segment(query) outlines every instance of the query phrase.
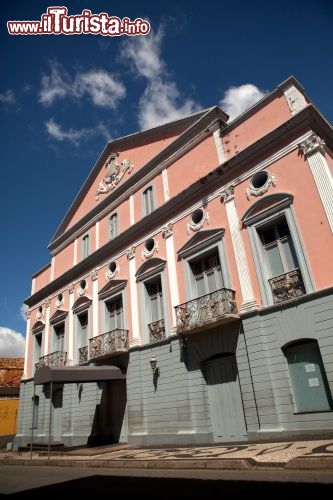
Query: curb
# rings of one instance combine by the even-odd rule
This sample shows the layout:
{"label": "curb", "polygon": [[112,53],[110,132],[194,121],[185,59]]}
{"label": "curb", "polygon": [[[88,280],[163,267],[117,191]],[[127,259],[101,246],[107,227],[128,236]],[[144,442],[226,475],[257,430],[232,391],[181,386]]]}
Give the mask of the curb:
{"label": "curb", "polygon": [[33,458],[32,460],[24,458],[20,459],[10,458],[0,461],[3,465],[41,466],[82,467],[136,469],[198,469],[217,470],[221,469],[226,470],[251,470],[268,468],[271,469],[285,469],[286,464],[279,462],[263,462],[259,463],[252,459],[245,458],[243,459],[232,459],[234,458],[222,459],[196,460],[188,459],[147,460],[97,459],[93,460],[89,459],[85,459],[63,460],[51,457],[50,459],[46,458]]}
{"label": "curb", "polygon": [[296,457],[290,460],[286,465],[286,469],[309,470],[333,470],[333,457],[325,456],[311,457],[313,456],[303,456],[301,457]]}

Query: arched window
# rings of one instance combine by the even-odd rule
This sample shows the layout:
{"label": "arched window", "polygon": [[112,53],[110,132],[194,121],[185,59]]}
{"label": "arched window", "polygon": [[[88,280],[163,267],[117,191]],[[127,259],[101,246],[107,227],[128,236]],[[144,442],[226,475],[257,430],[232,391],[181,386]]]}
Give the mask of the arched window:
{"label": "arched window", "polygon": [[289,344],[282,349],[287,359],[290,376],[295,404],[298,412],[309,412],[328,411],[332,409],[332,396],[329,387],[319,347],[316,340],[309,339],[305,339],[300,341]]}

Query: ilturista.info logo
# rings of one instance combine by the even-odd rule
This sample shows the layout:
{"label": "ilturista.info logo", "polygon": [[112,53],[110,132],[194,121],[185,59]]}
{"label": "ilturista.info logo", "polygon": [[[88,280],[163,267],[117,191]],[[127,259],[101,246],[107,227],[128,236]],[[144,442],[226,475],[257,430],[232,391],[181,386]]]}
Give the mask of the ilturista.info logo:
{"label": "ilturista.info logo", "polygon": [[115,16],[110,16],[106,13],[93,14],[90,10],[84,9],[80,15],[72,15],[68,16],[68,9],[63,6],[57,6],[53,7],[48,7],[47,12],[41,16],[41,21],[23,21],[15,20],[6,22],[9,34],[14,35],[49,35],[53,34],[57,35],[62,34],[69,35],[88,34],[108,36],[118,36],[125,35],[129,36],[146,35],[150,32],[150,24],[148,21],[138,18],[132,21],[127,16],[122,19]]}

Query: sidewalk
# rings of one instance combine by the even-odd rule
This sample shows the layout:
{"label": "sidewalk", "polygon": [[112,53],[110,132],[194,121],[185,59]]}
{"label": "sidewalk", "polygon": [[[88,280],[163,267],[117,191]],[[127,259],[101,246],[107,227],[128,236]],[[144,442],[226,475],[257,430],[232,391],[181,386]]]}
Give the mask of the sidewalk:
{"label": "sidewalk", "polygon": [[78,467],[140,468],[151,469],[226,469],[231,470],[250,469],[305,470],[331,470],[333,475],[333,439],[324,439],[326,440],[293,441],[262,443],[255,442],[249,443],[224,444],[212,446],[153,447],[135,447],[125,444],[118,444],[93,448],[85,447],[61,451],[25,452],[5,452],[0,455],[0,464],[13,465],[44,465]]}

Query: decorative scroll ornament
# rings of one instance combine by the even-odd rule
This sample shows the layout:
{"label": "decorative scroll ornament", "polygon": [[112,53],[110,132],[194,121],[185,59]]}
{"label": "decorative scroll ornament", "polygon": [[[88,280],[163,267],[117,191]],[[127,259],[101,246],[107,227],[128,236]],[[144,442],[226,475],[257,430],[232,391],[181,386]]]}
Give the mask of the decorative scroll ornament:
{"label": "decorative scroll ornament", "polygon": [[221,193],[221,200],[224,204],[230,201],[234,198],[234,187],[231,185],[224,189]]}
{"label": "decorative scroll ornament", "polygon": [[80,297],[84,295],[86,293],[87,289],[87,284],[86,282],[84,288],[80,283],[80,287],[77,290],[77,296]]}
{"label": "decorative scroll ornament", "polygon": [[267,192],[270,187],[271,186],[275,187],[276,185],[276,177],[272,174],[268,172],[264,172],[267,174],[266,180],[262,186],[258,187],[254,187],[252,183],[252,181],[246,191],[246,193],[247,199],[250,200],[251,196],[260,196]]}
{"label": "decorative scroll ornament", "polygon": [[94,281],[98,279],[98,270],[96,269],[94,269],[91,274],[91,280]]}
{"label": "decorative scroll ornament", "polygon": [[167,225],[162,228],[162,237],[165,238],[166,238],[172,235],[173,228],[173,224],[172,223],[168,223]]}
{"label": "decorative scroll ornament", "polygon": [[130,247],[127,251],[126,250],[127,257],[129,260],[135,257],[135,246]]}
{"label": "decorative scroll ornament", "polygon": [[72,282],[69,286],[69,293],[72,294],[74,292],[75,288],[74,282],[73,284]]}
{"label": "decorative scroll ornament", "polygon": [[29,308],[27,311],[26,309],[25,315],[27,320],[30,319],[31,315],[31,311]]}
{"label": "decorative scroll ornament", "polygon": [[[133,165],[131,161],[126,159],[119,164],[116,159],[119,155],[119,153],[111,153],[107,159],[104,165],[107,170],[106,176],[100,181],[98,187],[96,191],[96,200],[99,200],[99,193],[107,193],[115,187],[121,181],[127,170],[129,174],[133,169]],[[122,167],[121,169],[120,164]]]}
{"label": "decorative scroll ornament", "polygon": [[159,249],[158,242],[155,241],[153,246],[150,250],[145,247],[144,248],[141,255],[142,261],[146,258],[147,259],[153,256],[155,252],[158,253]]}
{"label": "decorative scroll ornament", "polygon": [[120,268],[118,263],[115,267],[114,271],[113,271],[109,268],[106,272],[106,280],[110,280],[115,278],[116,275],[119,275],[120,271]]}
{"label": "decorative scroll ornament", "polygon": [[315,134],[312,134],[310,137],[299,144],[299,148],[301,152],[301,154],[305,156],[306,157],[310,154],[311,154],[319,150],[320,151],[324,154],[324,149],[325,141]]}
{"label": "decorative scroll ornament", "polygon": [[193,218],[193,213],[189,221],[186,226],[187,231],[188,235],[191,231],[189,230],[196,231],[200,230],[203,226],[205,222],[209,225],[209,213],[201,209],[198,209],[202,211],[202,215],[201,219],[196,222],[196,218],[194,221]]}

